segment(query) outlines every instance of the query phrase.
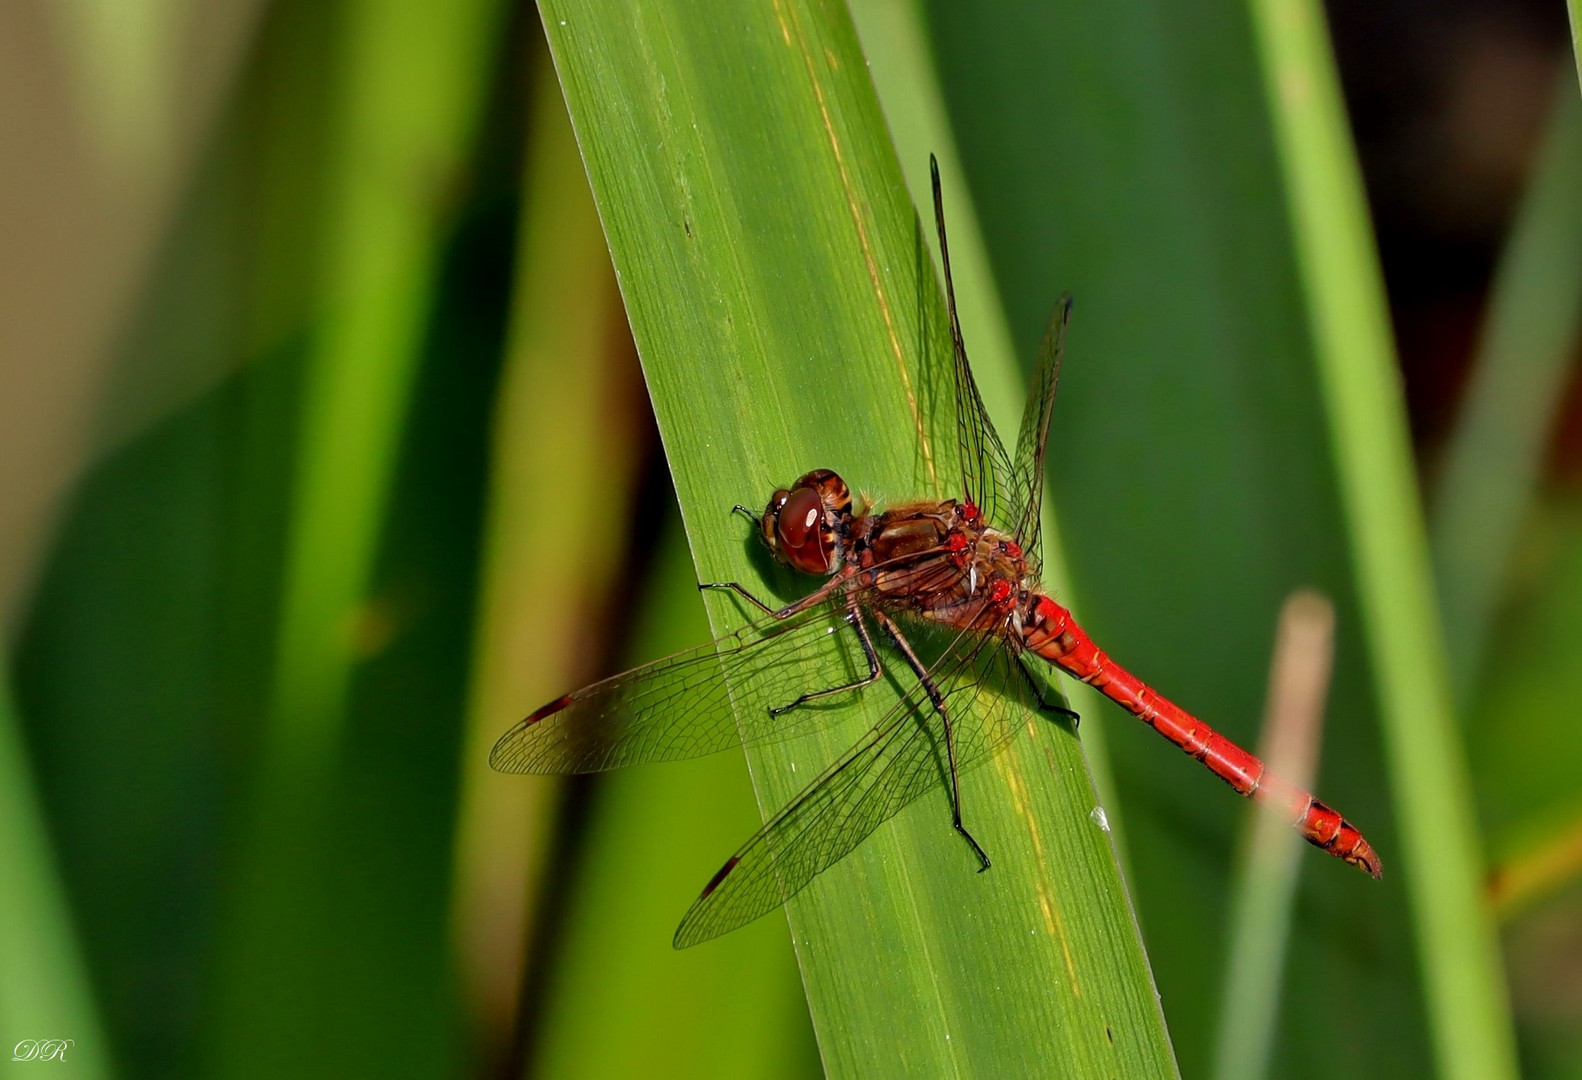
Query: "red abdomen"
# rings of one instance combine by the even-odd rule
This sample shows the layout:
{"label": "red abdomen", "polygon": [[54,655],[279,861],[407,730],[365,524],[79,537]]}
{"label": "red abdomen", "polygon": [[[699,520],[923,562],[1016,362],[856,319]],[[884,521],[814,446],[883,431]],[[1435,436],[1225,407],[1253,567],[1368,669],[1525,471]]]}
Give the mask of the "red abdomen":
{"label": "red abdomen", "polygon": [[1311,794],[1267,771],[1262,761],[1155,691],[1113,661],[1097,647],[1065,608],[1045,596],[1037,596],[1030,606],[1031,619],[1024,627],[1024,642],[1034,652],[1104,694],[1199,761],[1239,793],[1283,815],[1311,843],[1378,878],[1383,870],[1375,852],[1354,826]]}

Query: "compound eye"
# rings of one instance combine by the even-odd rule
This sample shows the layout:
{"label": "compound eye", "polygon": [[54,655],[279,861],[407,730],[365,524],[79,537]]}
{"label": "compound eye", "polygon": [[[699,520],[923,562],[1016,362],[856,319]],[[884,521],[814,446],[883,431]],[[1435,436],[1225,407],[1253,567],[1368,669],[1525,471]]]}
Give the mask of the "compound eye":
{"label": "compound eye", "polygon": [[800,551],[817,538],[823,514],[823,505],[819,494],[811,488],[800,488],[787,498],[780,508],[777,519],[777,528],[781,545],[792,551]]}

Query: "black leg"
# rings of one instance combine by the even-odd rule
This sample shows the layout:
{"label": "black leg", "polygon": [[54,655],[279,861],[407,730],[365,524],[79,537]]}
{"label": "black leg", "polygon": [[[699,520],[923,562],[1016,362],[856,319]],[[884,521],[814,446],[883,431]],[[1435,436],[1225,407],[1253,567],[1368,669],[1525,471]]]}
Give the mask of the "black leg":
{"label": "black leg", "polygon": [[770,716],[778,716],[808,702],[868,686],[879,679],[882,674],[882,668],[859,609],[852,602],[845,620],[856,630],[869,670],[866,676],[849,683],[815,692],[805,693],[786,705],[769,708]]}
{"label": "black leg", "polygon": [[1041,710],[1056,713],[1065,716],[1071,720],[1074,729],[1080,726],[1080,715],[1074,710],[1065,705],[1049,701],[1044,696],[1041,688],[1037,680],[1027,668],[1024,659],[1019,657],[1017,661],[1018,667],[1022,676],[1026,681],[1034,696]]}
{"label": "black leg", "polygon": [[712,589],[733,591],[748,601],[763,612],[772,616],[785,617],[781,612],[767,605],[737,582],[721,582],[719,583],[702,583],[698,586],[700,591]]}
{"label": "black leg", "polygon": [[875,611],[875,616],[907,661],[923,686],[943,723],[949,770],[953,823],[955,830],[964,838],[980,861],[979,873],[990,868],[991,861],[981,846],[965,827],[962,821],[958,771],[952,723],[942,695],[933,679],[897,626],[883,612]]}

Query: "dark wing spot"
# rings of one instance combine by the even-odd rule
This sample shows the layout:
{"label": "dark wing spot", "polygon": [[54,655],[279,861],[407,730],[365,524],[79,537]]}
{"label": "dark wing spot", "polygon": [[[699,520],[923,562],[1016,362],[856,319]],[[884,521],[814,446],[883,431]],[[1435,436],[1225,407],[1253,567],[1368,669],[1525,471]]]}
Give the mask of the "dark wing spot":
{"label": "dark wing spot", "polygon": [[529,726],[545,718],[566,708],[572,700],[572,694],[567,694],[543,706],[528,716],[524,722],[524,726]]}
{"label": "dark wing spot", "polygon": [[711,879],[700,894],[700,900],[706,898],[713,893],[739,862],[738,856],[732,856],[724,865]]}
{"label": "dark wing spot", "polygon": [[564,709],[572,702],[574,695],[568,694],[542,706],[501,736],[491,749],[489,756],[490,766],[500,772],[513,773],[536,770],[524,767],[518,758],[523,749],[517,745],[525,731],[543,719]]}

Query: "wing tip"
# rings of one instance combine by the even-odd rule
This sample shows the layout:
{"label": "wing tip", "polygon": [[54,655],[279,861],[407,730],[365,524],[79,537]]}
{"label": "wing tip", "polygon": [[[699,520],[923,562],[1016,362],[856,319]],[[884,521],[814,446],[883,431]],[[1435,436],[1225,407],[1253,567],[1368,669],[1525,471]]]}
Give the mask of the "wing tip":
{"label": "wing tip", "polygon": [[682,950],[718,936],[724,931],[720,929],[699,929],[696,917],[700,908],[725,880],[740,862],[740,855],[733,855],[713,876],[705,886],[697,899],[682,920],[675,933],[672,943],[673,949]]}
{"label": "wing tip", "polygon": [[540,707],[501,736],[491,749],[488,760],[490,767],[496,771],[504,773],[534,772],[530,766],[524,767],[520,749],[513,745],[522,734],[542,720],[563,710],[572,702],[574,694],[567,694]]}

